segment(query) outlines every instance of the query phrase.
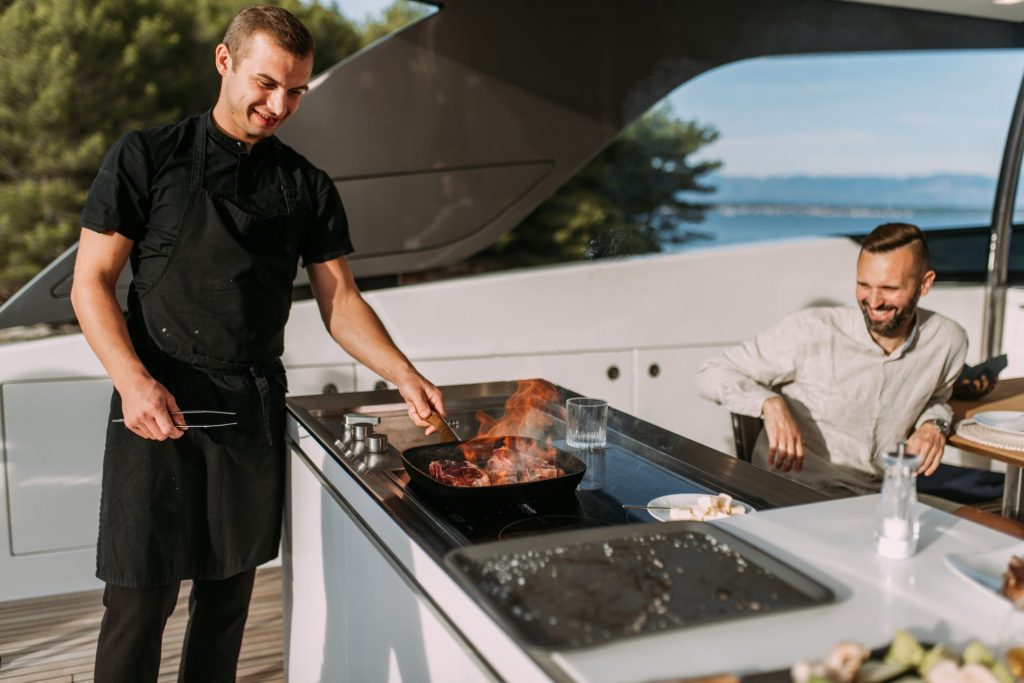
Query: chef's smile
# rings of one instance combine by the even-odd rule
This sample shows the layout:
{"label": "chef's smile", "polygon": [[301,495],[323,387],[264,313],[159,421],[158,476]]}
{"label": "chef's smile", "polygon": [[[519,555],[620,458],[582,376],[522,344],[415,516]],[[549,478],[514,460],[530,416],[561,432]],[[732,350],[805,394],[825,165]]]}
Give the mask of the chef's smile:
{"label": "chef's smile", "polygon": [[258,123],[269,128],[276,127],[280,120],[278,117],[271,116],[263,114],[256,110],[252,110]]}

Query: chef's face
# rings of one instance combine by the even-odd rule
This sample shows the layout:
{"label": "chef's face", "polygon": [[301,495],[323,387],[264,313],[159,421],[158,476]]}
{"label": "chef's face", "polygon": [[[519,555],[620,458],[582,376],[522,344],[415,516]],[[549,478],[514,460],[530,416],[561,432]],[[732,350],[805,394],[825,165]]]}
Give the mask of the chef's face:
{"label": "chef's face", "polygon": [[215,56],[217,68],[222,77],[221,92],[213,113],[215,122],[226,134],[250,145],[273,134],[281,123],[297,110],[302,96],[307,90],[312,68],[313,56],[298,57],[278,45],[264,33],[255,33],[250,36],[238,55],[232,55],[225,43],[217,46]]}
{"label": "chef's face", "polygon": [[928,292],[936,274],[927,269],[913,246],[907,245],[888,252],[874,253],[862,251],[857,261],[857,276],[856,295],[869,331],[876,337],[898,337],[908,335],[919,298]]}

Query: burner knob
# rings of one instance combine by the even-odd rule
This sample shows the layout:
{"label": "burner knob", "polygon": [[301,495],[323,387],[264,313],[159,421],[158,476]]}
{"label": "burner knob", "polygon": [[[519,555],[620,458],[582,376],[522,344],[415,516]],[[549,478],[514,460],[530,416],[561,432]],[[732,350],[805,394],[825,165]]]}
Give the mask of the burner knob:
{"label": "burner knob", "polygon": [[[334,444],[343,450],[356,438],[353,432],[354,427],[361,425],[367,426],[379,424],[381,419],[376,416],[372,416],[355,413],[347,413],[342,416],[343,427],[342,431],[342,435]],[[366,438],[364,434],[359,438]]]}
{"label": "burner knob", "polygon": [[367,437],[366,443],[368,452],[372,454],[379,454],[386,453],[388,449],[388,442],[386,434],[375,434]]}
{"label": "burner knob", "polygon": [[355,441],[362,441],[372,434],[372,424],[364,423],[358,423],[351,426],[352,439]]}

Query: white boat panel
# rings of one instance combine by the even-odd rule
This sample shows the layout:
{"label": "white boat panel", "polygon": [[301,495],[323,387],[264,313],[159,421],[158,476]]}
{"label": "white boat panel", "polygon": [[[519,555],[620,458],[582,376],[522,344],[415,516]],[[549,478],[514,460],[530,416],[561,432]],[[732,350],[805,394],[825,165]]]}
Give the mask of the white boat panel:
{"label": "white boat panel", "polygon": [[296,395],[357,391],[355,366],[351,364],[328,365],[289,367],[287,371],[287,377],[289,393]]}
{"label": "white boat panel", "polygon": [[67,380],[48,382],[5,383],[0,389],[2,396],[6,474],[9,496],[11,546],[13,555],[93,547],[96,541],[102,456],[112,384],[107,380]]}
{"label": "white boat panel", "polygon": [[857,2],[865,4],[880,5],[978,17],[1004,21],[1019,22],[1024,21],[1024,6],[1013,0],[881,0],[846,0],[850,2]]}
{"label": "white boat panel", "polygon": [[371,292],[367,297],[379,313],[398,344],[411,358],[425,359],[479,356],[482,350],[497,355],[720,344],[744,339],[790,312],[812,305],[852,303],[858,245],[845,238],[813,238],[791,241],[741,245],[681,253],[534,268]]}
{"label": "white boat panel", "polygon": [[[460,384],[542,377],[590,396],[603,398],[617,409],[633,413],[634,358],[631,351],[608,351],[516,356],[488,356],[473,358],[417,361],[417,368],[437,384]],[[363,366],[358,366],[357,373],[359,390],[372,390],[381,378]],[[396,388],[391,384],[386,383],[388,389]]]}
{"label": "white boat panel", "polygon": [[924,296],[919,303],[920,307],[940,313],[956,321],[966,330],[968,341],[968,354],[966,362],[972,364],[980,362],[984,355],[981,346],[982,321],[984,313],[984,288],[979,285],[940,285],[932,288],[930,293]]}
{"label": "white boat panel", "polygon": [[1006,313],[1004,321],[1004,335],[1003,352],[1008,354],[1008,365],[1003,374],[1008,377],[1019,377],[1024,376],[1024,288],[1020,287],[1008,288],[1006,302]]}
{"label": "white boat panel", "polygon": [[295,367],[333,365],[355,362],[333,340],[326,332],[315,300],[308,300],[293,304],[285,331],[285,347],[282,360],[286,367]]}
{"label": "white boat panel", "polygon": [[637,351],[636,392],[635,413],[647,421],[725,453],[735,454],[729,413],[722,407],[698,397],[696,387],[696,371],[703,361],[722,350],[725,346],[691,346],[693,347],[644,349]]}
{"label": "white boat panel", "polygon": [[[495,680],[488,669],[468,647],[462,636],[469,636],[489,663],[499,670],[517,673],[502,680],[537,683],[549,680],[510,639],[417,544],[403,534],[392,518],[300,427],[290,420],[289,431],[302,449],[301,457],[293,450],[289,458],[289,503],[285,514],[284,575],[287,678],[293,681],[419,681],[435,683],[483,683]],[[406,571],[431,600],[452,600],[460,617],[461,637],[409,583]],[[359,525],[364,523],[378,538],[372,543]],[[327,487],[314,477],[311,467],[327,480]],[[383,543],[390,560],[386,560],[376,543]],[[393,561],[405,568],[401,574]]]}
{"label": "white boat panel", "polygon": [[0,384],[17,381],[48,380],[71,378],[86,378],[101,379],[107,376],[106,372],[96,356],[91,350],[81,334],[71,334],[40,339],[3,344],[0,348]]}

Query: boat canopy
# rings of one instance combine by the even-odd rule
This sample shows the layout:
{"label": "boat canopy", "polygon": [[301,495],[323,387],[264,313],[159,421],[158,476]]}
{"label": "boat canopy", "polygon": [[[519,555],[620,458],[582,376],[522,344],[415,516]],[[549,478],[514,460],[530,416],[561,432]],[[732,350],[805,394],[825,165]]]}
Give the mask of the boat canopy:
{"label": "boat canopy", "polygon": [[[679,85],[719,65],[760,56],[888,51],[1016,48],[1024,46],[1024,5],[1003,5],[970,0],[557,0],[480,3],[473,0],[446,0],[439,11],[349,57],[316,78],[298,111],[279,136],[331,176],[345,202],[356,252],[349,257],[355,276],[365,278],[410,272],[453,264],[493,244],[557,190],[628,125]],[[74,246],[0,307],[0,327],[74,320],[69,298]],[[123,273],[118,289],[123,297],[129,277]]]}

